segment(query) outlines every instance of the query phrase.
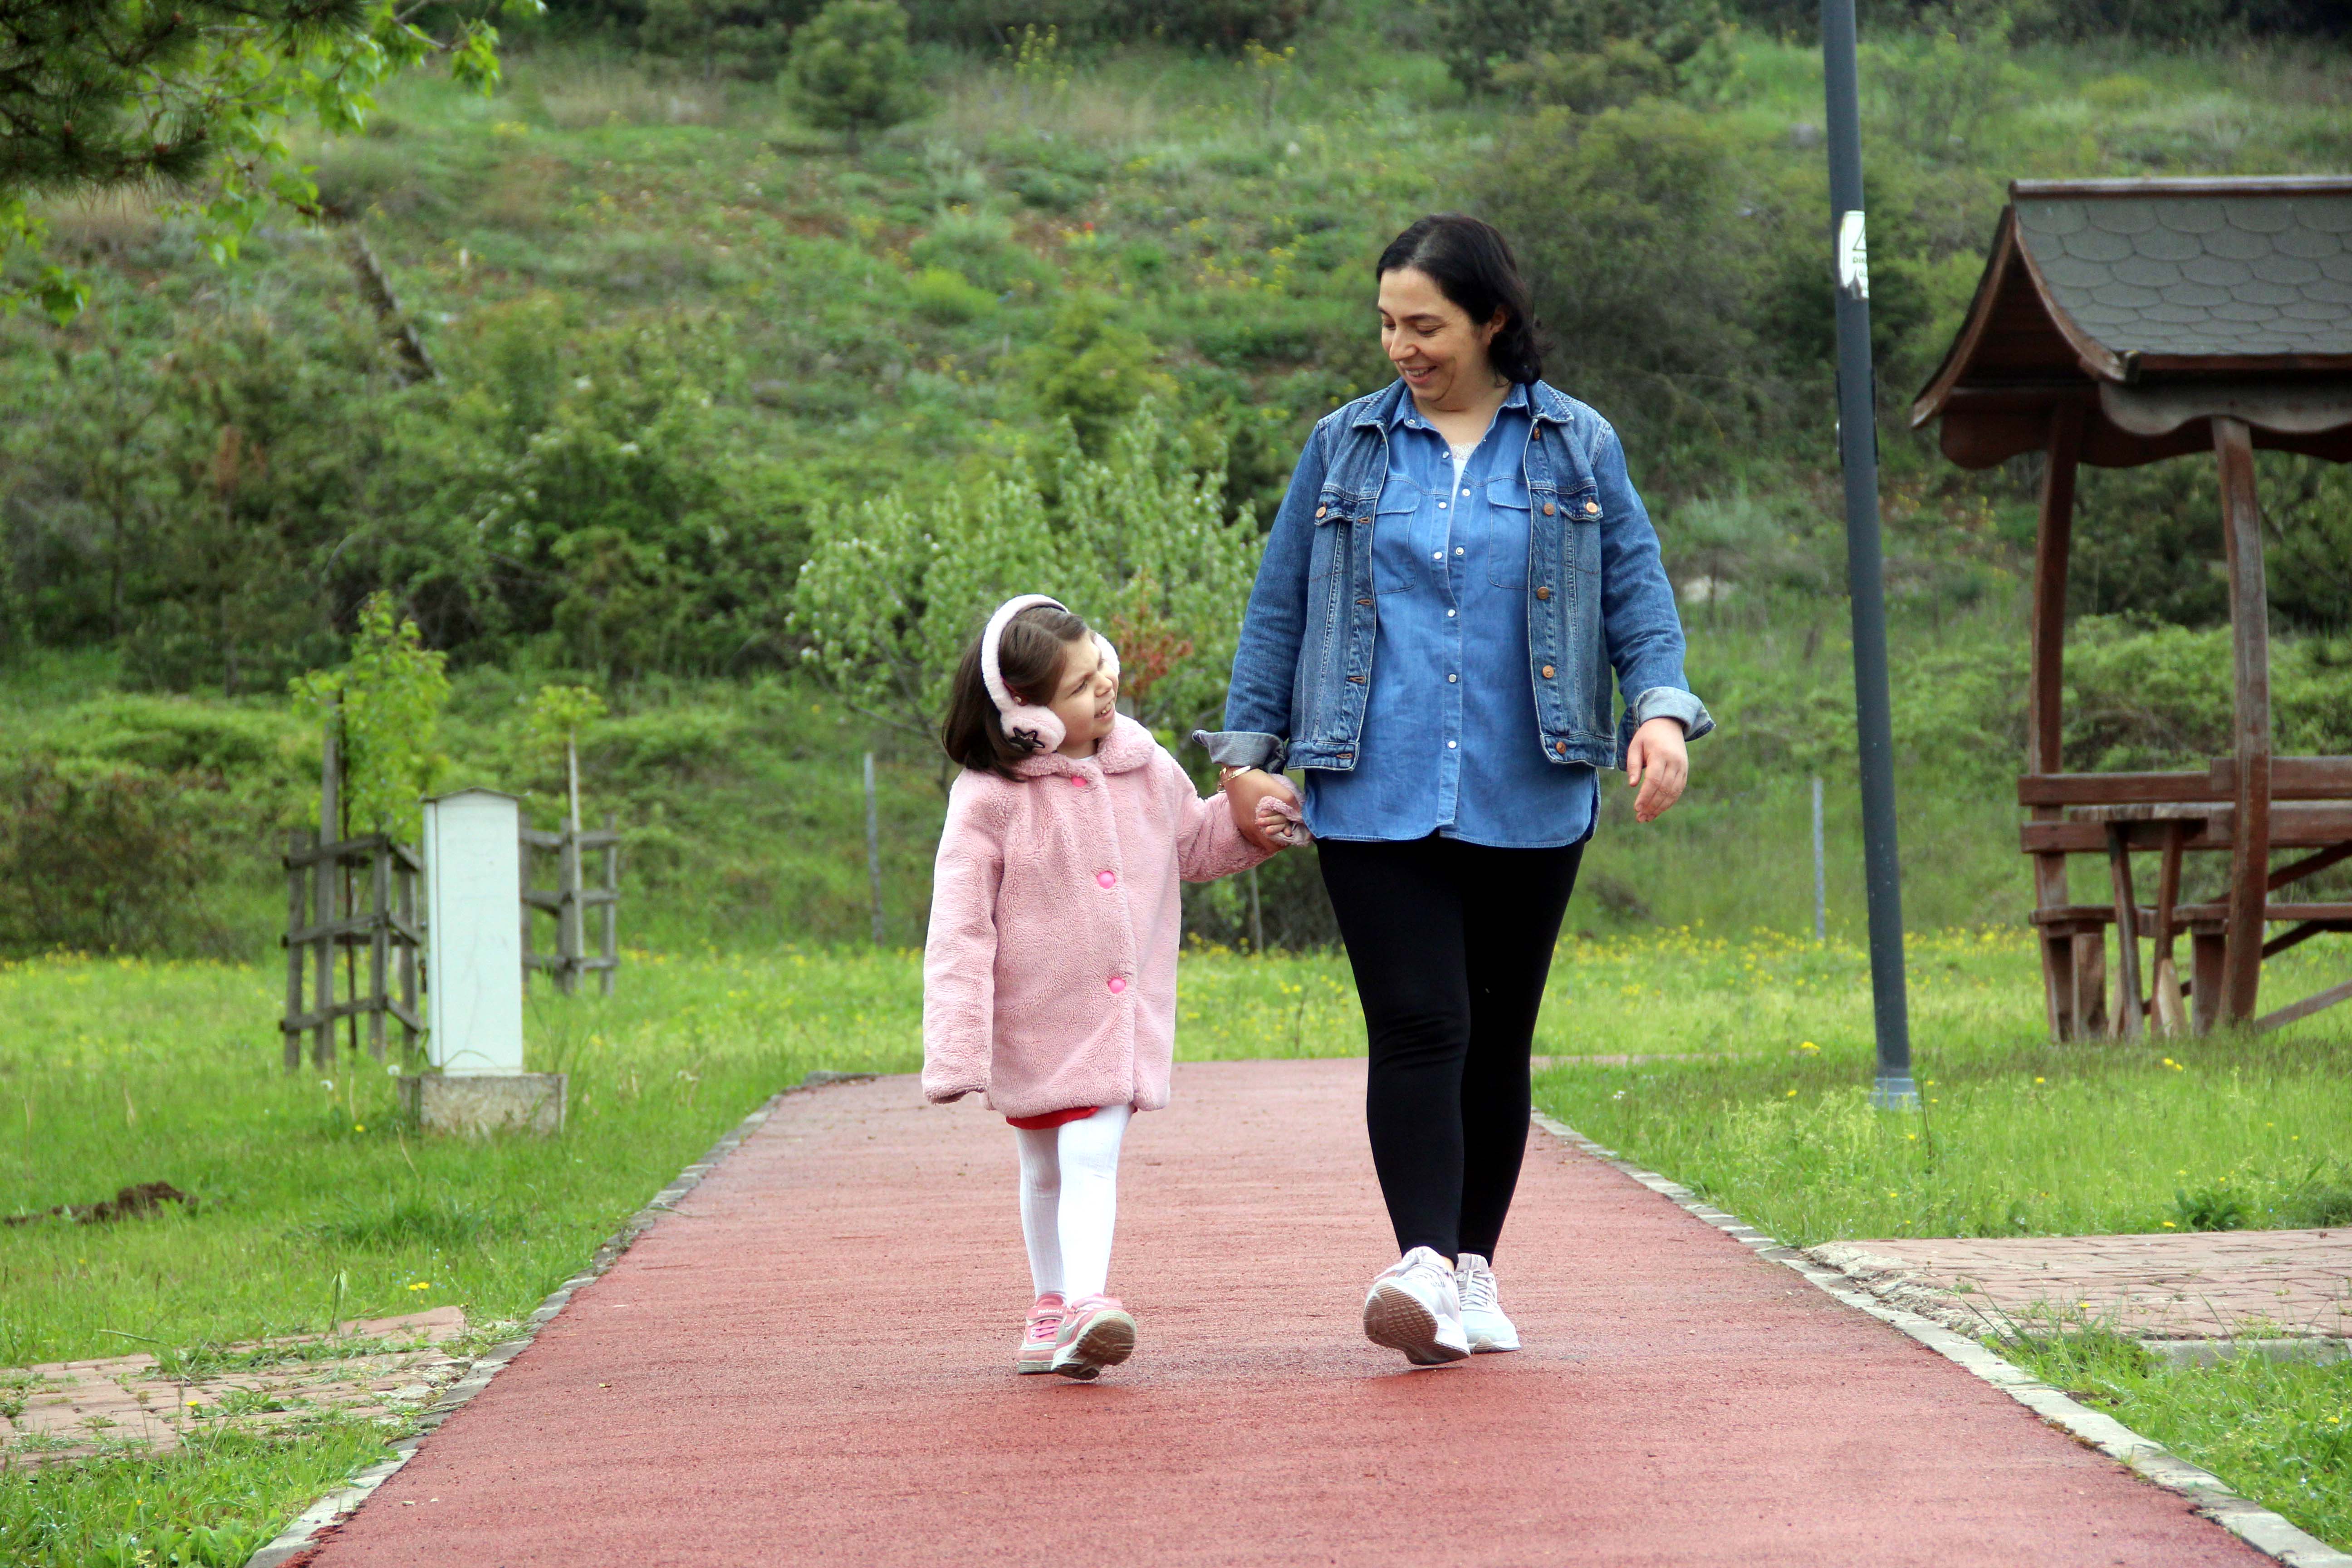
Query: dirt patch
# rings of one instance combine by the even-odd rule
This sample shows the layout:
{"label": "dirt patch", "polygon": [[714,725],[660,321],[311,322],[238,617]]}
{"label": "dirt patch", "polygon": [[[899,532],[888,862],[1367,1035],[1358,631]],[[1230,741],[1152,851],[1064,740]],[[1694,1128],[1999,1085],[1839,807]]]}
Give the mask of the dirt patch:
{"label": "dirt patch", "polygon": [[0,1224],[17,1226],[58,1219],[81,1224],[101,1224],[152,1215],[166,1203],[177,1203],[193,1212],[196,1201],[167,1182],[151,1182],[122,1187],[113,1198],[89,1205],[60,1205],[37,1213],[0,1217]]}

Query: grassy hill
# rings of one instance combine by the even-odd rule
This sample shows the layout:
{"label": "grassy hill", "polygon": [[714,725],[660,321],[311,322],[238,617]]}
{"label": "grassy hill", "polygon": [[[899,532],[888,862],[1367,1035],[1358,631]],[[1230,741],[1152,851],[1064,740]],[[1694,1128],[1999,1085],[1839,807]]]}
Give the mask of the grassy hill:
{"label": "grassy hill", "polygon": [[[1582,926],[1807,924],[1806,779],[1829,780],[1832,923],[1853,930],[1861,911],[1827,355],[1818,58],[1801,44],[1732,33],[1645,91],[1603,86],[1581,107],[1465,96],[1407,9],[1368,6],[1331,15],[1276,64],[1149,47],[1003,57],[932,49],[929,113],[855,149],[799,124],[775,84],[709,79],[578,44],[531,46],[490,100],[416,79],[393,92],[365,134],[307,146],[337,226],[262,232],[226,267],[137,200],[59,209],[58,228],[98,272],[94,308],[63,331],[26,317],[0,325],[0,399],[11,409],[0,495],[7,766],[75,781],[151,837],[91,851],[92,864],[161,845],[194,905],[125,910],[147,879],[116,868],[110,941],[164,950],[262,951],[277,898],[268,842],[299,814],[316,753],[282,698],[288,676],[336,661],[359,598],[387,588],[454,661],[448,777],[547,793],[556,781],[522,746],[518,705],[544,679],[593,679],[613,693],[617,719],[589,750],[591,805],[629,826],[635,938],[691,945],[856,938],[866,929],[856,753],[881,752],[890,931],[918,940],[940,795],[936,760],[846,709],[802,673],[790,608],[813,511],[898,489],[916,509],[989,473],[1034,469],[1064,419],[1088,449],[1147,396],[1225,460],[1228,510],[1266,517],[1310,421],[1386,378],[1368,307],[1370,258],[1413,215],[1469,205],[1508,222],[1542,279],[1556,380],[1617,419],[1686,603],[1695,685],[1727,721],[1698,751],[1691,802],[1656,831],[1612,823],[1590,858]],[[2026,901],[2006,789],[2021,729],[2021,584],[2032,521],[2032,465],[1963,476],[1894,420],[1958,319],[2009,176],[2337,169],[2352,160],[2346,55],[2308,45],[2156,52],[2115,42],[2024,48],[1916,30],[1872,37],[1864,65],[1909,901],[1915,925],[2013,919]],[[2221,748],[2226,662],[2200,589],[2219,567],[2210,479],[2188,463],[2086,479],[2082,610],[2095,614],[2075,667],[2084,764],[2179,760]],[[2352,750],[2352,699],[2329,635],[2348,606],[2286,572],[2281,724],[2293,745]],[[2352,514],[2337,475],[2265,455],[2277,549],[2325,547]],[[364,235],[440,372],[418,381],[391,351],[344,254]],[[15,946],[90,938],[28,917],[20,901],[0,916]],[[1194,910],[1213,939],[1242,930],[1230,890]],[[1267,894],[1307,933],[1313,904],[1281,872]],[[56,826],[18,808],[0,857]]]}

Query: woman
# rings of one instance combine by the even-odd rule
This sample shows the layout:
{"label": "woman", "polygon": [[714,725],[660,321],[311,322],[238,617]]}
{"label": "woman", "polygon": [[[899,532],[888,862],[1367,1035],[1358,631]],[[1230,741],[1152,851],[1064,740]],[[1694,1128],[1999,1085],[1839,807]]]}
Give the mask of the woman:
{"label": "woman", "polygon": [[[1292,795],[1281,769],[1306,771],[1305,814],[1358,984],[1369,1037],[1368,1124],[1376,1167],[1402,1257],[1374,1280],[1363,1312],[1367,1337],[1426,1366],[1520,1344],[1500,1305],[1492,1264],[1529,1131],[1529,1047],[1558,931],[1598,809],[1596,769],[1624,766],[1642,823],[1673,806],[1686,781],[1685,742],[1713,727],[1683,674],[1684,638],[1654,533],[1612,428],[1589,407],[1543,384],[1528,291],[1504,237],[1479,219],[1446,214],[1420,219],[1388,246],[1376,268],[1382,343],[1400,380],[1323,418],[1309,437],[1271,532],[1246,612],[1221,733],[1206,736],[1238,827],[1270,849],[1255,814],[1267,795]],[[1626,708],[1612,724],[1612,672]]]}

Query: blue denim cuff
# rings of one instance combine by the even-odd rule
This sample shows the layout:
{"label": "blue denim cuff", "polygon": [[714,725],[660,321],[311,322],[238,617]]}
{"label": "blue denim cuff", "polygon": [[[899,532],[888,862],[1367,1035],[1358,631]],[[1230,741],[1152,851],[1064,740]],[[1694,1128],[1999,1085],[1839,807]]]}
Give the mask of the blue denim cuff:
{"label": "blue denim cuff", "polygon": [[1288,745],[1280,736],[1249,731],[1210,731],[1196,729],[1191,739],[1207,750],[1213,762],[1220,767],[1255,768],[1276,773],[1282,771]]}
{"label": "blue denim cuff", "polygon": [[1620,758],[1636,731],[1644,723],[1655,718],[1670,718],[1682,722],[1687,741],[1694,741],[1710,732],[1716,724],[1703,703],[1694,694],[1677,688],[1655,687],[1639,693],[1624,710],[1621,722],[1619,742]]}

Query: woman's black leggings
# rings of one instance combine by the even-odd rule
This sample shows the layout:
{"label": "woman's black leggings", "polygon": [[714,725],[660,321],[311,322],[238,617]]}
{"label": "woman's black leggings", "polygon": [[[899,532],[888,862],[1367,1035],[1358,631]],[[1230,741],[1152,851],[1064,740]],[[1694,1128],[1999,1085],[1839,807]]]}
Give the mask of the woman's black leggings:
{"label": "woman's black leggings", "polygon": [[1549,964],[1583,848],[1510,849],[1473,845],[1433,836],[1414,842],[1319,842],[1319,864],[1355,974],[1369,1036],[1368,1125],[1374,1161],[1401,1253],[1423,1245],[1449,1258],[1465,1250],[1492,1258],[1515,1189],[1530,1126],[1529,1053]]}

